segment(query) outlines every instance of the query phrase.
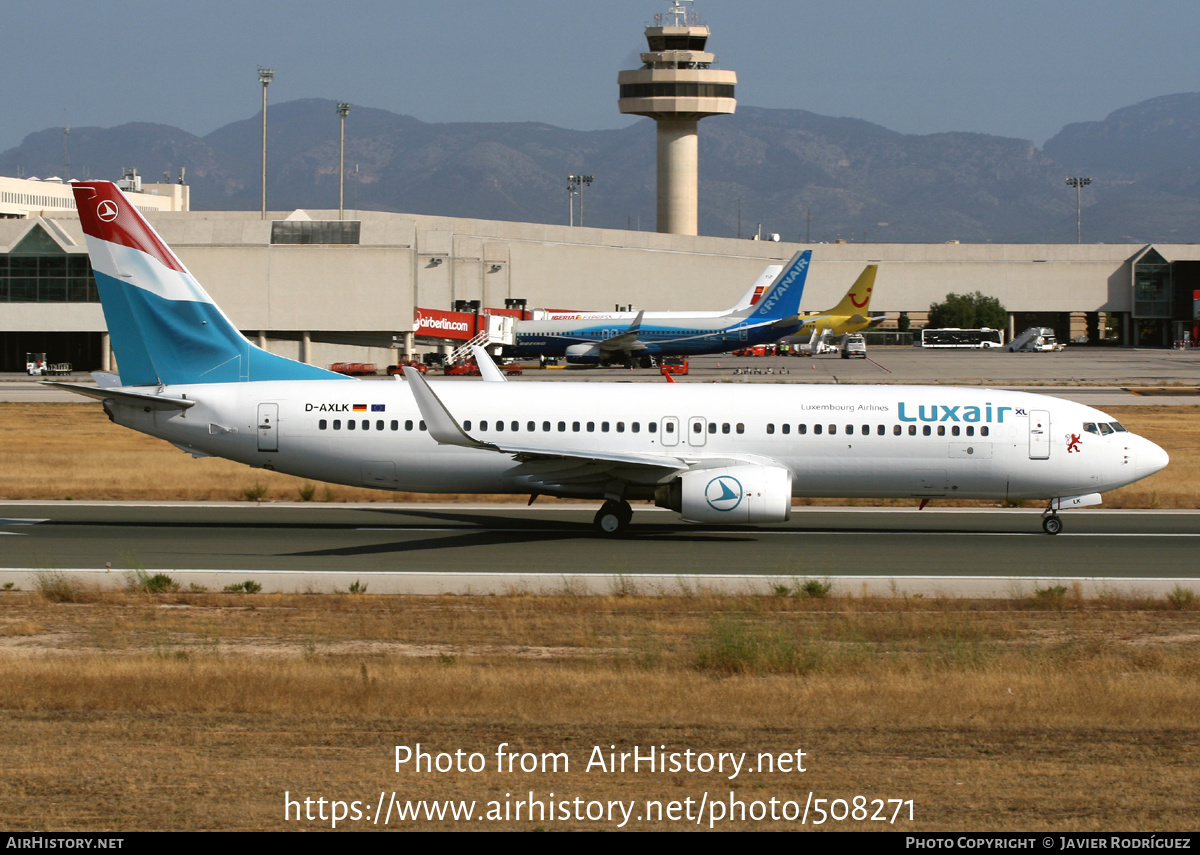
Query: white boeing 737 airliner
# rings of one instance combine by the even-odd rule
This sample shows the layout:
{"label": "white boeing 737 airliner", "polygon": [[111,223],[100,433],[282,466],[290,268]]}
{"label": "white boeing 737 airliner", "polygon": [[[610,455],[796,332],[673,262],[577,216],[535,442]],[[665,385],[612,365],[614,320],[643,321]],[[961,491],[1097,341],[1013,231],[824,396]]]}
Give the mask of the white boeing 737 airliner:
{"label": "white boeing 737 airliner", "polygon": [[789,519],[792,496],[1011,499],[1050,499],[1042,523],[1049,534],[1060,531],[1059,509],[1099,503],[1099,494],[1153,474],[1169,462],[1162,449],[1088,406],[1027,393],[947,387],[504,382],[492,365],[483,381],[429,383],[409,368],[406,382],[353,380],[261,350],[244,338],[123,194],[109,182],[77,182],[74,192],[121,376],[99,375],[100,387],[52,384],[101,399],[112,421],[171,442],[196,456],[218,456],[307,478],[391,490],[464,493],[506,493],[604,499],[594,523],[602,534],[622,532],[632,516],[629,500],[652,500],[700,523],[775,523]]}

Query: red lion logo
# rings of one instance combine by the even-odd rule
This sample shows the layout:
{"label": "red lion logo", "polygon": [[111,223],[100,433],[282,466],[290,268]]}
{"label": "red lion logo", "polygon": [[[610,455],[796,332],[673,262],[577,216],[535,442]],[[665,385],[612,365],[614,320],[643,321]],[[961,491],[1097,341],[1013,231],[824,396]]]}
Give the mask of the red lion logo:
{"label": "red lion logo", "polygon": [[1081,435],[1077,434],[1067,434],[1068,440],[1067,451],[1070,453],[1075,452],[1079,452],[1080,450]]}

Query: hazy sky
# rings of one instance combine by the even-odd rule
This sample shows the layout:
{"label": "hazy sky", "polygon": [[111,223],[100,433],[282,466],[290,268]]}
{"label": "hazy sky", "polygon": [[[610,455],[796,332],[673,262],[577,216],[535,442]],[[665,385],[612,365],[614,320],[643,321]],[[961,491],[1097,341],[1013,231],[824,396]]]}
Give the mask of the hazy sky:
{"label": "hazy sky", "polygon": [[[388,110],[428,121],[538,121],[574,129],[614,128],[633,122],[617,113],[617,71],[637,66],[645,43],[641,29],[670,4],[664,0],[343,0],[338,4],[308,0],[203,0],[8,0],[0,35],[5,81],[0,101],[0,151],[17,144],[30,132],[53,126],[112,126],[132,121],[164,122],[200,135],[258,112],[261,101],[256,65],[276,68],[270,103],[320,96]],[[861,118],[904,133],[974,131],[1044,141],[1067,123],[1101,119],[1113,110],[1151,97],[1200,90],[1196,34],[1200,32],[1200,4],[1193,0],[988,0],[914,0],[893,4],[869,0],[697,0],[694,8],[713,32],[709,44],[723,68],[738,72],[738,103]]]}

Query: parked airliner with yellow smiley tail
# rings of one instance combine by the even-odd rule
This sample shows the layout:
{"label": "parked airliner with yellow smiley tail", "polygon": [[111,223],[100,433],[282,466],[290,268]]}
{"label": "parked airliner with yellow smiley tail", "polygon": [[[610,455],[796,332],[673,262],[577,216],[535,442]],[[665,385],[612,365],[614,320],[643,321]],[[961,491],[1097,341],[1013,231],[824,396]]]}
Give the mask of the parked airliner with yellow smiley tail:
{"label": "parked airliner with yellow smiley tail", "polygon": [[678,512],[687,521],[709,524],[766,524],[788,521],[793,497],[1048,499],[1042,525],[1049,534],[1061,530],[1058,510],[1098,503],[1102,493],[1153,474],[1168,464],[1167,453],[1098,410],[1075,403],[1021,392],[943,387],[508,382],[490,365],[483,380],[430,382],[406,368],[406,382],[353,380],[261,350],[246,340],[124,195],[111,182],[75,182],[74,192],[119,370],[96,387],[65,383],[52,384],[100,399],[113,422],[164,439],[197,456],[217,456],[310,479],[383,489],[437,493],[509,493],[604,500],[594,524],[606,536],[625,530],[632,517],[631,501],[649,500]]}

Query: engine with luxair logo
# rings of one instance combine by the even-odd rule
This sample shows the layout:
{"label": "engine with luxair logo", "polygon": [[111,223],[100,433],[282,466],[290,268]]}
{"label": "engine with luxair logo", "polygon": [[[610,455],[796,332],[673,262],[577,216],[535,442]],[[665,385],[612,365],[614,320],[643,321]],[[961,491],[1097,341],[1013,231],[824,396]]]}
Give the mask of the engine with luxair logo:
{"label": "engine with luxair logo", "polygon": [[784,467],[747,465],[689,471],[656,491],[656,505],[680,512],[684,520],[701,523],[736,524],[783,522],[790,518],[792,473]]}

